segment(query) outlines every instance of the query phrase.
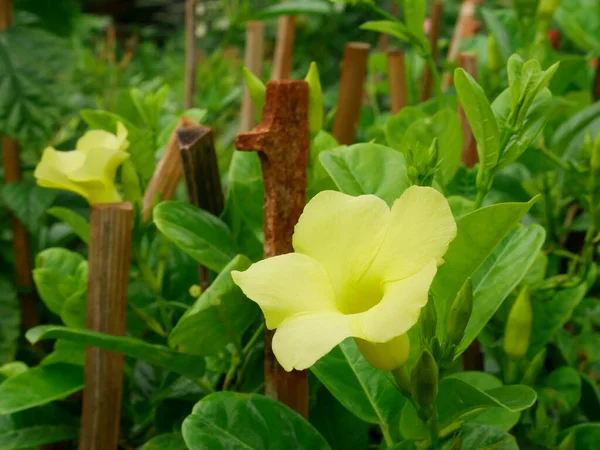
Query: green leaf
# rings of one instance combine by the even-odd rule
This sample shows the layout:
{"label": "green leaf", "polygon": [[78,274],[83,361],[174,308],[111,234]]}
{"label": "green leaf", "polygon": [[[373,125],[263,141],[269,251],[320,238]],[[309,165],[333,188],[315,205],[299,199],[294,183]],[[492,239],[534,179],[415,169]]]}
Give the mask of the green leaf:
{"label": "green leaf", "polygon": [[544,378],[542,380],[538,389],[540,401],[545,407],[553,407],[559,410],[560,414],[566,414],[573,410],[578,404],[581,398],[582,383],[578,371],[568,366],[564,366],[554,370]]}
{"label": "green leaf", "polygon": [[411,124],[421,119],[427,119],[427,114],[421,109],[413,106],[409,106],[400,110],[397,114],[393,116],[386,122],[385,129],[385,135],[387,143],[389,146],[395,149],[400,149],[403,144],[403,139],[406,132]]}
{"label": "green leaf", "polygon": [[56,364],[44,365],[33,368],[28,371],[12,377],[0,384],[0,415],[9,414],[42,405],[65,398],[74,393],[83,389],[84,383],[83,367],[68,364],[58,363]]}
{"label": "green leaf", "polygon": [[359,418],[368,423],[379,424],[384,434],[396,433],[399,416],[405,399],[399,392],[387,372],[374,368],[364,359],[353,340],[347,339],[311,367],[311,370],[321,382],[342,405]]}
{"label": "green leaf", "polygon": [[414,34],[406,25],[398,21],[370,21],[362,24],[359,28],[363,30],[368,30],[391,35],[403,41],[412,43],[422,49],[424,42],[419,36]]}
{"label": "green leaf", "polygon": [[456,351],[460,353],[467,349],[471,343],[494,315],[504,301],[523,279],[536,258],[544,243],[546,234],[544,227],[533,224],[513,231],[503,239],[492,253],[473,275],[473,311],[462,340]]}
{"label": "green leaf", "polygon": [[182,426],[182,430],[185,441],[190,450],[249,449],[263,450],[269,448],[278,449],[289,448],[291,444],[297,450],[310,450],[331,449],[323,437],[307,422],[298,414],[275,400],[256,394],[242,394],[230,392],[218,392],[205,397],[195,405],[191,415],[186,418]]}
{"label": "green leaf", "polygon": [[40,187],[34,184],[30,181],[19,181],[5,184],[2,188],[0,197],[6,205],[25,225],[31,234],[38,234],[41,224],[41,220],[46,210],[54,201],[57,195],[57,191]]}
{"label": "green leaf", "polygon": [[141,450],[187,450],[185,442],[181,433],[177,432],[173,432],[156,436],[145,443],[141,448]]}
{"label": "green leaf", "polygon": [[311,141],[307,176],[307,200],[313,197],[322,190],[334,190],[336,186],[326,170],[320,160],[320,154],[325,151],[336,149],[340,145],[331,134],[321,129]]}
{"label": "green leaf", "polygon": [[494,10],[484,7],[481,11],[482,16],[487,27],[495,39],[500,53],[504,62],[508,61],[510,56],[515,53],[516,49],[514,48],[509,29],[498,19]]}
{"label": "green leaf", "polygon": [[[244,271],[251,265],[251,261],[243,255],[238,255],[222,270],[216,279],[209,287],[185,313],[172,331],[169,337],[169,345],[186,353],[205,356],[212,355],[223,350],[228,343],[239,343],[243,334],[259,315],[259,309],[255,303],[247,299],[231,277],[231,271],[235,270]],[[201,334],[197,330],[202,330]]]}
{"label": "green leaf", "polygon": [[592,137],[600,133],[600,102],[595,102],[570,117],[558,127],[552,137],[551,146],[558,154],[563,155],[568,158],[574,158],[580,149],[586,134],[590,133]]}
{"label": "green leaf", "polygon": [[332,9],[330,3],[317,0],[291,0],[284,3],[279,3],[252,13],[249,20],[262,20],[277,17],[283,15],[296,15],[300,14],[321,15],[327,15],[331,13]]}
{"label": "green leaf", "polygon": [[410,30],[412,34],[418,37],[423,41],[425,40],[424,24],[426,12],[426,2],[423,0],[404,0],[403,4],[404,8],[404,20],[408,29]]}
{"label": "green leaf", "polygon": [[204,360],[196,356],[177,352],[165,346],[150,344],[135,338],[108,335],[102,333],[50,325],[43,325],[30,329],[26,334],[26,338],[33,344],[42,340],[51,339],[64,339],[124,354],[124,355],[139,359],[162,368],[175,372],[192,379],[196,379],[204,375]]}
{"label": "green leaf", "polygon": [[600,420],[600,390],[595,381],[588,376],[580,372],[581,382],[581,397],[580,404],[581,408],[590,421],[599,422]]}
{"label": "green leaf", "polygon": [[0,365],[12,361],[17,350],[17,342],[20,335],[21,316],[21,312],[16,291],[13,287],[7,280],[0,278]]}
{"label": "green leaf", "polygon": [[410,184],[408,179],[405,157],[400,153],[387,147],[376,144],[356,144],[349,147],[341,147],[335,150],[322,152],[320,156],[321,162],[342,193],[356,196],[366,194],[374,194],[386,201],[390,206]]}
{"label": "green leaf", "polygon": [[206,211],[184,202],[178,201],[170,201],[161,203],[154,208],[153,213],[154,221],[157,227],[166,237],[183,251],[206,267],[216,272],[220,272],[231,260],[237,253],[236,247],[228,227],[222,220]]}
{"label": "green leaf", "polygon": [[513,436],[499,427],[485,424],[466,423],[462,428],[461,433],[461,441],[460,450],[479,450],[483,449],[496,450],[519,450],[516,440]]}
{"label": "green leaf", "polygon": [[438,316],[437,327],[439,337],[445,335],[445,329],[448,318],[450,306],[457,293],[468,277],[473,277],[474,274],[502,240],[528,211],[536,200],[536,198],[526,203],[503,203],[489,206],[472,212],[462,217],[457,220],[457,236],[451,243],[447,252],[444,256],[445,263],[439,268],[431,288],[434,295],[436,311]]}
{"label": "green leaf", "polygon": [[263,225],[263,206],[264,190],[261,166],[258,154],[254,152],[246,152],[236,151],[233,155],[229,172],[229,181],[230,185],[229,196],[235,209],[248,225],[255,234],[262,233]]}
{"label": "green leaf", "polygon": [[90,226],[87,220],[78,214],[67,208],[61,207],[53,207],[46,210],[46,213],[64,222],[71,227],[76,235],[86,244],[89,242]]}
{"label": "green leaf", "polygon": [[563,430],[560,434],[558,440],[563,441],[569,434],[573,433],[575,438],[575,445],[573,450],[590,450],[596,448],[597,444],[600,439],[600,423],[583,423]]}
{"label": "green leaf", "polygon": [[467,117],[470,126],[477,143],[477,149],[479,160],[483,170],[487,172],[493,170],[499,158],[500,146],[500,135],[496,119],[494,115],[489,102],[481,86],[466,72],[460,68],[455,71],[454,80],[458,95],[463,109]]}

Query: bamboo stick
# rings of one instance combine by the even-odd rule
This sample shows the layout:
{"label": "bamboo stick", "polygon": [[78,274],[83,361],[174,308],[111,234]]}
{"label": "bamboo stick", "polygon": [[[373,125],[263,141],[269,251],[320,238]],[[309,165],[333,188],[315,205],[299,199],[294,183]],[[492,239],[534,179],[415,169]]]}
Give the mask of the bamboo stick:
{"label": "bamboo stick", "polygon": [[[272,81],[267,84],[266,103],[261,123],[250,132],[237,134],[236,149],[259,152],[265,189],[264,208],[264,253],[267,258],[286,253],[293,252],[292,239],[293,231],[305,204],[309,141],[308,128],[308,84],[303,81]],[[271,344],[273,332],[266,332],[265,337],[265,394],[282,402],[306,418],[308,414],[308,383],[306,371],[285,372],[278,364],[273,354]]]}
{"label": "bamboo stick", "polygon": [[390,87],[391,109],[393,114],[397,114],[401,109],[405,107],[407,103],[406,76],[404,58],[404,52],[400,50],[393,50],[388,52],[388,75]]}
{"label": "bamboo stick", "polygon": [[295,25],[296,21],[295,16],[282,16],[278,19],[277,30],[277,34],[273,65],[272,80],[280,80],[289,79],[291,73],[295,35]]}
{"label": "bamboo stick", "polygon": [[370,48],[370,44],[354,42],[348,43],[345,47],[340,80],[340,87],[336,113],[332,133],[339,143],[343,145],[350,145],[354,143],[356,135],[356,126],[358,121],[362,100],[363,91],[367,68],[367,62]]}
{"label": "bamboo stick", "polygon": [[[438,56],[438,42],[441,32],[443,17],[443,12],[444,8],[442,3],[439,1],[434,1],[431,6],[431,12],[429,36],[429,41],[432,58],[435,64]],[[424,101],[430,99],[431,97],[433,85],[433,76],[427,64],[424,68],[422,83],[421,100]]]}
{"label": "bamboo stick", "polygon": [[[90,230],[88,290],[86,305],[86,317],[87,329],[113,335],[122,336],[126,331],[126,319],[127,289],[129,272],[133,213],[131,203],[119,203],[91,205]],[[92,347],[86,347],[85,386],[83,394],[83,407],[79,450],[103,450],[116,449],[118,444],[123,380],[124,355]]]}
{"label": "bamboo stick", "polygon": [[186,109],[192,108],[195,90],[196,74],[196,48],[195,25],[195,14],[196,0],[186,0],[185,20],[186,48],[185,87],[185,95],[184,104]]}
{"label": "bamboo stick", "polygon": [[[462,162],[468,167],[472,167],[478,162],[477,145],[463,108],[459,103],[458,111],[463,131],[463,147]],[[477,58],[476,54],[463,52],[458,55],[459,65],[461,67],[475,79],[477,79]]]}
{"label": "bamboo stick", "polygon": [[[245,63],[246,68],[255,75],[260,77],[262,70],[264,51],[264,23],[259,21],[252,21],[248,23],[246,34]],[[254,124],[255,111],[251,99],[248,88],[246,86],[244,93],[241,110],[241,123],[240,132],[248,131]]]}
{"label": "bamboo stick", "polygon": [[149,220],[154,202],[158,199],[163,201],[172,199],[174,195],[176,188],[181,178],[182,174],[176,133],[179,128],[191,126],[198,126],[198,123],[192,119],[185,117],[181,117],[170,136],[163,155],[161,159],[157,165],[150,181],[143,196],[142,217],[144,221]]}

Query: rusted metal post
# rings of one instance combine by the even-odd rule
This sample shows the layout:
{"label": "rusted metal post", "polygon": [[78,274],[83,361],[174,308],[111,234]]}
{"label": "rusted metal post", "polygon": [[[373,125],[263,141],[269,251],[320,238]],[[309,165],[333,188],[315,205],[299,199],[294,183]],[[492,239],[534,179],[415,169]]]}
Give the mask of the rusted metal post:
{"label": "rusted metal post", "polygon": [[[435,65],[438,55],[438,42],[440,35],[442,26],[444,6],[440,1],[434,1],[431,6],[429,37],[429,43],[430,45],[432,58]],[[422,83],[421,101],[427,100],[431,97],[433,85],[433,76],[427,64],[424,68]]]}
{"label": "rusted metal post", "polygon": [[[477,144],[474,137],[466,116],[461,104],[459,104],[458,111],[463,131],[463,147],[462,162],[468,167],[472,167],[478,162],[477,148]],[[458,54],[459,66],[461,67],[475,79],[477,79],[477,56],[473,53],[465,53],[467,52]]]}
{"label": "rusted metal post", "polygon": [[196,47],[195,24],[195,14],[196,0],[186,0],[185,19],[186,49],[186,60],[185,73],[185,93],[184,104],[187,109],[192,108],[195,90],[196,74]]}
{"label": "rusted metal post", "polygon": [[358,121],[362,100],[364,84],[367,71],[367,64],[370,47],[370,44],[354,42],[348,43],[345,47],[340,80],[340,87],[334,123],[332,133],[339,143],[343,145],[350,145],[355,142],[356,134],[356,126]]}
{"label": "rusted metal post", "polygon": [[295,25],[296,21],[295,16],[282,16],[278,19],[277,30],[277,34],[273,65],[272,80],[280,80],[289,79],[291,73],[295,35]]}
{"label": "rusted metal post", "polygon": [[[96,204],[91,206],[90,229],[88,288],[86,306],[86,319],[87,329],[119,336],[126,335],[126,311],[131,245],[133,210],[129,202],[107,204]],[[85,386],[83,394],[83,408],[80,435],[79,450],[102,450],[117,449],[118,442],[123,382],[124,355],[93,347],[87,347],[85,365]]]}
{"label": "rusted metal post", "polygon": [[[216,216],[220,215],[224,208],[224,201],[216,153],[214,146],[213,130],[209,127],[197,126],[179,128],[177,132],[177,138],[180,151],[181,161],[188,199],[190,203],[211,213]],[[201,287],[204,291],[209,285],[208,271],[204,266],[199,266],[199,278]]]}
{"label": "rusted metal post", "polygon": [[[308,161],[309,140],[308,127],[308,84],[303,81],[272,81],[267,84],[266,102],[261,123],[250,132],[237,134],[236,145],[237,150],[258,151],[261,162],[265,189],[264,208],[264,253],[267,258],[286,253],[293,252],[292,239],[293,231],[305,204],[306,186],[306,173]],[[308,416],[308,387],[306,371],[285,372],[276,361],[271,348],[272,332],[267,332],[265,336],[265,394],[282,402],[304,416]]]}
{"label": "rusted metal post", "polygon": [[406,106],[407,102],[406,77],[404,58],[404,52],[400,50],[393,50],[388,52],[388,76],[390,87],[391,108],[392,114],[397,114],[400,110]]}
{"label": "rusted metal post", "polygon": [[[264,51],[264,23],[259,21],[250,21],[247,26],[246,36],[245,59],[245,67],[256,76],[260,77],[262,70]],[[240,131],[248,131],[254,124],[255,111],[251,99],[248,88],[246,86],[244,93],[241,110],[241,122]]]}

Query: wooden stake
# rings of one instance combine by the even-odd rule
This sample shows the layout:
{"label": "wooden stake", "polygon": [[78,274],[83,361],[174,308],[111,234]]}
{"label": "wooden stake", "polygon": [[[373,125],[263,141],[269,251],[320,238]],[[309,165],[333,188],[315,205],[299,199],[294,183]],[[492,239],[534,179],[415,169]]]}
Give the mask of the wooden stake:
{"label": "wooden stake", "polygon": [[157,198],[163,201],[172,199],[174,195],[176,188],[181,178],[182,173],[176,133],[179,128],[191,126],[198,126],[198,123],[192,119],[185,117],[181,117],[170,136],[163,155],[156,167],[151,179],[144,193],[142,217],[144,221],[149,220],[153,205]]}
{"label": "wooden stake", "polygon": [[[458,112],[463,131],[463,147],[462,162],[468,167],[472,167],[478,162],[477,145],[469,124],[465,112],[459,102]],[[477,79],[477,56],[473,53],[460,53],[458,57],[459,59],[459,66],[461,67],[475,79]]]}
{"label": "wooden stake", "polygon": [[[264,208],[264,253],[266,258],[278,255],[293,252],[292,239],[293,231],[305,204],[306,186],[306,173],[308,161],[309,140],[308,129],[308,84],[303,81],[272,81],[267,84],[266,103],[261,123],[250,132],[237,134],[236,149],[259,152],[265,189]],[[273,354],[271,346],[273,332],[266,332],[265,337],[265,394],[282,402],[304,416],[308,416],[308,384],[306,371],[285,372],[278,364]]]}
{"label": "wooden stake", "polygon": [[404,58],[404,52],[400,50],[393,50],[388,52],[388,75],[390,87],[391,109],[393,114],[397,114],[400,110],[406,106],[407,102],[406,80],[406,76]]}
{"label": "wooden stake", "polygon": [[[431,9],[429,37],[429,42],[433,61],[436,62],[438,55],[438,41],[440,36],[443,18],[443,3],[436,1],[431,4]],[[433,85],[433,76],[427,64],[424,68],[422,83],[421,101],[429,100],[431,97]]]}
{"label": "wooden stake", "polygon": [[186,109],[192,108],[195,90],[196,74],[196,47],[195,24],[195,12],[196,0],[186,0],[185,21],[186,43],[186,57],[185,80],[185,95],[184,104]]}
{"label": "wooden stake", "polygon": [[[248,22],[246,34],[245,63],[246,68],[256,76],[260,77],[262,70],[264,51],[264,23],[259,21]],[[254,119],[256,112],[252,104],[248,88],[245,87],[241,110],[241,123],[240,132],[248,131],[254,124]]]}
{"label": "wooden stake", "polygon": [[8,28],[12,26],[13,22],[13,9],[12,0],[0,0],[0,31]]}
{"label": "wooden stake", "polygon": [[277,34],[273,65],[272,80],[280,80],[289,79],[291,73],[295,35],[295,16],[282,16],[278,19],[277,30]]}
{"label": "wooden stake", "polygon": [[334,136],[341,145],[350,145],[355,142],[356,132],[356,125],[358,121],[362,99],[364,85],[367,69],[367,62],[370,48],[370,44],[353,42],[354,43],[348,43],[345,47],[340,80],[340,87],[336,113],[332,132]]}
{"label": "wooden stake", "polygon": [[[87,329],[119,336],[125,335],[126,325],[127,290],[129,273],[133,211],[130,203],[92,204],[90,222],[89,267],[86,315]],[[79,446],[79,450],[103,450],[116,449],[118,444],[123,382],[123,355],[93,347],[86,347],[85,386],[83,394],[83,407]]]}

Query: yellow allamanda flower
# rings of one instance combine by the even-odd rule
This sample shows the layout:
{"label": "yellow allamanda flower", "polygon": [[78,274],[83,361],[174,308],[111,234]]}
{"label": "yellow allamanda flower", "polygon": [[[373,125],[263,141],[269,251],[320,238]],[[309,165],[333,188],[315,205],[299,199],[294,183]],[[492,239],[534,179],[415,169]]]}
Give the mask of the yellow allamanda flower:
{"label": "yellow allamanda flower", "polygon": [[43,152],[42,157],[36,168],[34,174],[38,184],[43,187],[61,189],[74,192],[86,198],[90,204],[101,203],[120,202],[121,198],[115,186],[116,171],[119,165],[128,158],[129,154],[125,152],[129,144],[127,140],[127,130],[122,124],[117,123],[117,135],[101,130],[91,130],[87,132],[77,141],[75,150],[69,151],[58,151],[52,147],[47,147]]}
{"label": "yellow allamanda flower", "polygon": [[307,369],[346,338],[353,337],[369,362],[382,369],[392,370],[407,362],[409,346],[406,332],[417,322],[421,309],[427,302],[430,285],[450,242],[456,237],[456,225],[447,201],[442,194],[431,188],[414,186],[407,189],[390,209],[384,201],[373,195],[353,197],[336,191],[322,191],[307,204],[294,232],[293,245],[295,252],[270,258],[254,264],[244,272],[232,271],[233,279],[246,295],[260,306],[264,314],[267,328],[276,330],[272,344],[274,353],[282,367],[287,371]]}

